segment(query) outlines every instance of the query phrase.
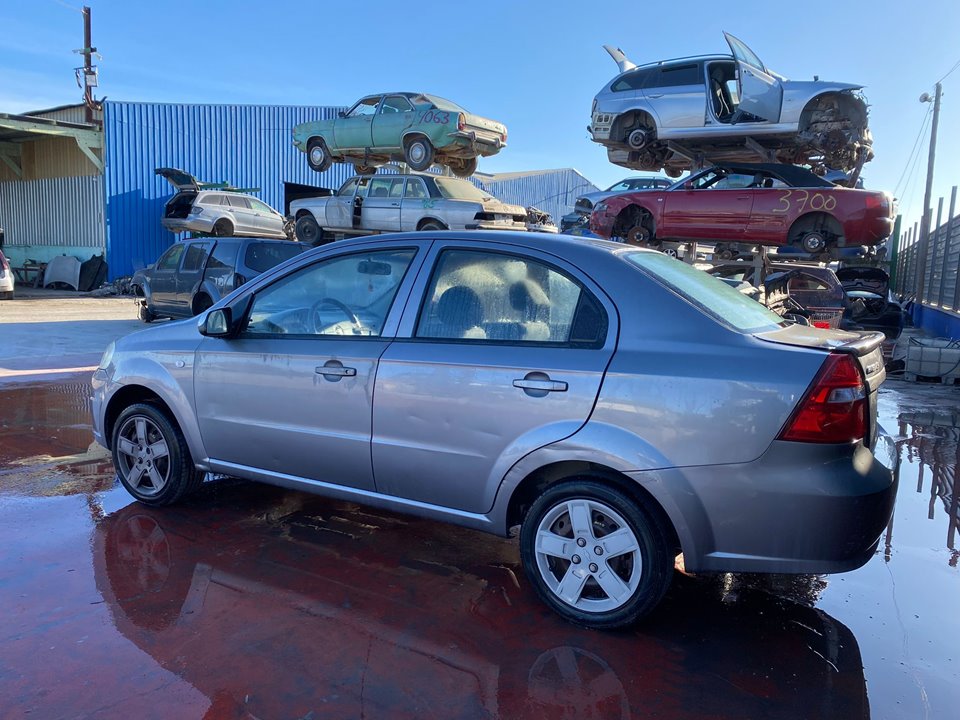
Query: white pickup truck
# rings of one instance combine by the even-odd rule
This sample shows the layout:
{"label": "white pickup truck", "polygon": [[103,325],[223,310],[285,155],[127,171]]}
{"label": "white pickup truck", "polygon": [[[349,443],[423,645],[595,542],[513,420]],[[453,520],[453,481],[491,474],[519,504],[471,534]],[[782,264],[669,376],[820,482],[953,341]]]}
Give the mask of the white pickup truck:
{"label": "white pickup truck", "polygon": [[339,235],[365,235],[389,232],[450,229],[519,230],[557,231],[554,225],[528,226],[528,211],[521,206],[505,204],[466,180],[428,174],[399,174],[395,175],[365,175],[352,177],[332,196],[295,200],[290,205],[290,213],[295,219],[297,240],[315,245],[329,242]]}

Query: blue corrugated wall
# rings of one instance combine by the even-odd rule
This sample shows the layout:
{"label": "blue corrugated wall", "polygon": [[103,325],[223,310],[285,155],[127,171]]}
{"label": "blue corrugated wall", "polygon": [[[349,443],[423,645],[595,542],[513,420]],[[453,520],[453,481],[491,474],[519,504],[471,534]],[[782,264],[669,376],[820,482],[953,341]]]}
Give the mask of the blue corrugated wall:
{"label": "blue corrugated wall", "polygon": [[283,181],[336,188],[353,173],[350,165],[337,164],[321,175],[309,169],[304,155],[291,145],[293,127],[302,122],[335,117],[338,107],[151,104],[106,101],[104,114],[105,138],[106,249],[111,278],[132,274],[133,270],[155,260],[176,238],[160,225],[164,205],[174,192],[168,182],[154,174],[154,168],[173,167],[185,170],[204,182],[228,182],[238,187],[259,187],[258,198],[283,211]]}
{"label": "blue corrugated wall", "polygon": [[544,170],[544,171],[519,177],[500,180],[478,176],[483,188],[504,202],[518,204],[526,207],[531,205],[551,214],[555,223],[559,226],[562,215],[571,212],[576,198],[580,195],[600,190],[576,170],[570,169]]}

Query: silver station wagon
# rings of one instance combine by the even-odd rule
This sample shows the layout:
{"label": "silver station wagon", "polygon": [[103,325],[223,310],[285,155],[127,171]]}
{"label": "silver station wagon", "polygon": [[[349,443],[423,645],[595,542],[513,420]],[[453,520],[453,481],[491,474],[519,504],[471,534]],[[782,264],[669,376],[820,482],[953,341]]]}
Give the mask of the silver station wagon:
{"label": "silver station wagon", "polygon": [[876,424],[877,388],[885,378],[878,334],[863,335],[791,325],[713,277],[660,253],[614,243],[523,233],[423,232],[343,241],[311,250],[257,277],[195,319],[145,329],[109,346],[94,376],[92,404],[96,440],[110,448],[120,481],[137,500],[154,506],[180,502],[212,472],[345,499],[507,536],[518,525],[521,558],[528,578],[546,604],[574,623],[603,628],[627,625],[653,609],[668,588],[679,552],[688,571],[827,573],[855,569],[871,557],[892,510],[896,486],[888,440]]}

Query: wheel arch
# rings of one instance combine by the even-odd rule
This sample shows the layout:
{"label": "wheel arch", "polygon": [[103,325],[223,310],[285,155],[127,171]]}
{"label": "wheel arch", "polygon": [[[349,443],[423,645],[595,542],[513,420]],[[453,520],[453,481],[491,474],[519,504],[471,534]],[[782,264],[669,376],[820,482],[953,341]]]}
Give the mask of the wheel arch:
{"label": "wheel arch", "polygon": [[649,109],[634,108],[625,111],[616,117],[611,127],[610,139],[614,142],[625,143],[628,130],[641,126],[645,126],[651,128],[656,136],[659,131],[659,125],[656,117],[651,108]]}
{"label": "wheel arch", "polygon": [[422,230],[424,225],[430,222],[434,222],[439,224],[445,229],[449,229],[449,223],[437,217],[433,216],[424,216],[417,222],[416,229],[418,231]]}
{"label": "wheel arch", "polygon": [[142,403],[154,405],[167,414],[169,418],[180,427],[180,422],[170,407],[158,393],[142,385],[123,385],[112,395],[105,408],[103,421],[104,439],[107,448],[111,449],[113,433],[116,421],[123,410],[133,404]]}
{"label": "wheel arch", "polygon": [[408,141],[413,137],[420,136],[429,142],[436,149],[437,147],[432,138],[425,132],[421,129],[415,128],[413,129],[409,129],[404,131],[401,136],[401,147],[405,148]]}
{"label": "wheel arch", "polygon": [[624,205],[617,214],[613,227],[613,234],[619,236],[625,236],[630,229],[641,223],[644,219],[648,219],[651,235],[655,235],[657,226],[655,215],[651,210],[642,204],[631,201]]}
{"label": "wheel arch", "polygon": [[637,500],[644,508],[654,513],[668,533],[672,544],[677,553],[682,552],[682,545],[673,519],[658,499],[638,482],[624,473],[605,464],[582,460],[560,460],[541,466],[530,472],[513,488],[506,506],[506,530],[510,529],[522,523],[529,509],[538,496],[551,486],[573,479],[589,479],[626,493]]}
{"label": "wheel arch", "polygon": [[804,213],[794,220],[787,232],[787,245],[796,243],[804,233],[815,230],[827,232],[835,236],[837,244],[843,244],[845,237],[842,223],[834,216],[827,212],[817,210]]}
{"label": "wheel arch", "polygon": [[859,124],[866,125],[868,111],[863,99],[849,90],[837,89],[828,89],[814,95],[805,102],[799,117],[799,127],[801,131],[809,125],[813,113],[817,105],[824,100],[835,100],[843,113],[852,113],[850,119]]}

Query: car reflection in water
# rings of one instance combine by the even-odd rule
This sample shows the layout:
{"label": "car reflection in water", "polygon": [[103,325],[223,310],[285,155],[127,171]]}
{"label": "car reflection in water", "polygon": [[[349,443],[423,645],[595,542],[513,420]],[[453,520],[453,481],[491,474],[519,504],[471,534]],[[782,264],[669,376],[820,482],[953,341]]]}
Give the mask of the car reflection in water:
{"label": "car reflection in water", "polygon": [[93,544],[96,583],[120,632],[167,669],[192,684],[212,701],[206,717],[236,717],[503,718],[573,719],[663,717],[868,718],[869,708],[859,647],[849,628],[812,606],[825,584],[819,577],[793,577],[789,590],[750,587],[749,576],[719,576],[711,581],[679,576],[668,601],[645,623],[626,634],[581,630],[558,619],[519,583],[516,544],[487,535],[264,486],[224,481],[207,484],[194,500],[173,512],[132,504],[97,522]]}
{"label": "car reflection in water", "polygon": [[[941,410],[905,411],[899,415],[899,434],[901,438],[897,444],[901,446],[901,456],[905,462],[919,464],[916,493],[924,492],[924,486],[929,479],[929,495],[928,520],[934,520],[936,516],[936,505],[941,502],[947,517],[946,546],[951,551],[948,562],[951,567],[957,567],[960,553],[957,547],[957,534],[960,527],[960,502],[956,488],[956,470],[960,453],[960,413]],[[892,542],[894,519],[892,518],[885,539],[885,545],[889,552]],[[925,478],[925,469],[929,470],[929,477]]]}

